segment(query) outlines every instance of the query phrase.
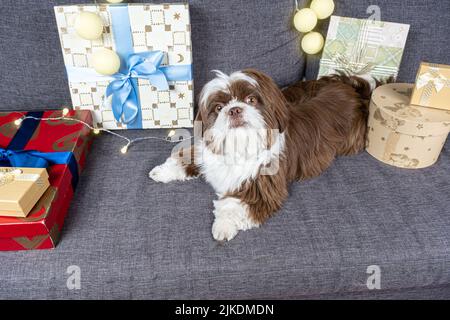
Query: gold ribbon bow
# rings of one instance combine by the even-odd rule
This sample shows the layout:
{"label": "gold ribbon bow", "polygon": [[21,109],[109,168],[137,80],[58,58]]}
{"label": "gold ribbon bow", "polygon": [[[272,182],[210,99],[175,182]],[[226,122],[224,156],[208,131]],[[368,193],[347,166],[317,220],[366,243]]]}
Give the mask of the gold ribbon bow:
{"label": "gold ribbon bow", "polygon": [[0,186],[2,186],[8,184],[12,182],[16,179],[16,176],[22,174],[22,170],[18,169],[14,169],[16,170],[4,170],[0,171]]}
{"label": "gold ribbon bow", "polygon": [[30,181],[34,182],[39,180],[40,176],[37,174],[26,174],[20,169],[4,169],[0,170],[0,186],[4,186],[5,185],[13,182],[14,181]]}

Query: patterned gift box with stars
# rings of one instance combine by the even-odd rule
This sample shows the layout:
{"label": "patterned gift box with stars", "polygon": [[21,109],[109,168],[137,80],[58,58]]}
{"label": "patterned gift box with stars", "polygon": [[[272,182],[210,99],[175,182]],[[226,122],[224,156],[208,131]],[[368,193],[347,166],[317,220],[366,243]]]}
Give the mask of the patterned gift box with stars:
{"label": "patterned gift box with stars", "polygon": [[450,131],[450,111],[429,108],[411,105],[410,100],[413,84],[399,83],[394,83],[381,86],[374,90],[371,97],[366,146],[367,152],[382,162],[399,167],[411,169],[416,169],[430,166],[437,161]]}
{"label": "patterned gift box with stars", "polygon": [[[192,61],[191,30],[188,4],[180,3],[176,4],[129,4],[128,8],[134,53],[162,50],[164,57],[161,66],[191,65]],[[115,50],[116,46],[111,23],[112,19],[106,3],[98,5],[81,5],[55,6],[55,13],[65,66],[72,67],[92,68],[92,54],[103,48]],[[193,126],[193,81],[169,81],[169,90],[160,90],[151,84],[149,80],[139,78],[138,83],[138,94],[142,116],[142,128],[176,128]],[[97,127],[108,129],[127,129],[127,125],[115,119],[110,103],[105,97],[106,89],[110,81],[82,82],[69,82],[70,91],[74,110],[87,109],[93,111],[94,117],[94,122]],[[94,12],[99,15],[103,21],[104,29],[101,38],[94,40],[86,40],[79,37],[75,32],[74,23],[78,14],[84,11]]]}

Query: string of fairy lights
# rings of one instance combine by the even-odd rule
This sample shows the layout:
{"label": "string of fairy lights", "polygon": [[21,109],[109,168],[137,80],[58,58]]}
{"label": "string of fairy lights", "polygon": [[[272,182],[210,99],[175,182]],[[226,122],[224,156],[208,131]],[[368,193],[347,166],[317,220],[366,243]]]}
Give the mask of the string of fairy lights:
{"label": "string of fairy lights", "polygon": [[332,15],[335,5],[333,0],[312,0],[309,7],[301,8],[299,6],[299,1],[295,0],[295,14],[293,20],[294,27],[300,32],[304,34],[301,41],[301,47],[306,54],[316,54],[320,52],[324,45],[324,38],[320,32],[313,30],[318,25],[318,21],[326,19]]}
{"label": "string of fairy lights", "polygon": [[[89,128],[93,133],[97,135],[101,133],[101,132],[105,132],[126,141],[126,143],[120,150],[121,154],[126,154],[128,151],[131,145],[137,142],[147,140],[159,140],[168,142],[173,143],[178,143],[192,139],[192,136],[184,138],[184,135],[177,135],[177,129],[171,129],[166,137],[150,136],[140,137],[132,139],[113,131],[103,128],[98,128],[94,127],[88,123],[79,119],[66,116],[70,113],[70,109],[65,107],[62,111],[62,116],[52,117],[40,117],[28,116],[21,113],[22,117],[15,120],[14,123],[17,127],[20,127],[23,121],[27,119],[30,119],[38,121],[51,121],[62,120],[75,122],[80,123]],[[174,137],[180,137],[177,139],[171,139]]]}

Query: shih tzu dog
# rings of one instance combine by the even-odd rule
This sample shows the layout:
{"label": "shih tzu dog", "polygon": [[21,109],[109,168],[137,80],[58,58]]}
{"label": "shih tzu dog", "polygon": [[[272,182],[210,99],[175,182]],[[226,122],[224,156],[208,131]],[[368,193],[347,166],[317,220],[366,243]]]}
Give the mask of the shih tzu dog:
{"label": "shih tzu dog", "polygon": [[328,168],[336,156],[355,154],[364,149],[368,115],[367,102],[371,92],[371,85],[362,78],[337,75],[325,77],[314,81],[301,81],[281,91],[271,78],[259,71],[249,69],[227,75],[216,70],[216,78],[205,85],[200,94],[196,122],[202,125],[202,137],[188,149],[178,150],[162,164],[150,171],[149,176],[156,181],[165,182],[190,179],[201,175],[211,184],[218,196],[218,200],[214,201],[214,221],[212,229],[213,238],[220,241],[233,239],[240,230],[247,230],[259,226],[281,208],[283,202],[288,196],[288,183],[318,176]]}

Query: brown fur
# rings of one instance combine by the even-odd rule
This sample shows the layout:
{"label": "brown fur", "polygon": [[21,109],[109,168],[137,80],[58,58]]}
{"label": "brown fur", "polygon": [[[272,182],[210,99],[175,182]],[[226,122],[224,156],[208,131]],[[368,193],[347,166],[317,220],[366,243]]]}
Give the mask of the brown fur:
{"label": "brown fur", "polygon": [[[249,69],[243,71],[258,81],[257,95],[260,101],[257,107],[263,115],[269,129],[278,129],[286,134],[285,149],[280,161],[280,168],[275,175],[258,175],[256,179],[244,183],[240,189],[225,196],[236,197],[249,206],[250,216],[256,223],[262,223],[280,209],[288,194],[288,186],[290,182],[316,177],[326,170],[336,156],[356,154],[364,148],[368,115],[367,102],[370,96],[370,86],[366,81],[356,77],[336,76],[324,77],[318,80],[298,82],[282,91],[276,85],[271,78],[258,71]],[[228,101],[233,97],[243,99],[254,90],[244,81],[236,81],[230,89],[230,94],[219,92],[211,97],[209,102]],[[212,126],[217,116],[213,109],[202,105],[196,119],[203,122],[204,130]],[[185,166],[188,174],[198,173],[195,166]]]}
{"label": "brown fur", "polygon": [[188,148],[181,148],[177,153],[172,155],[174,157],[178,159],[178,161],[183,167],[188,177],[195,177],[199,175],[200,174],[198,165],[196,165],[195,158],[195,148],[192,146]]}

